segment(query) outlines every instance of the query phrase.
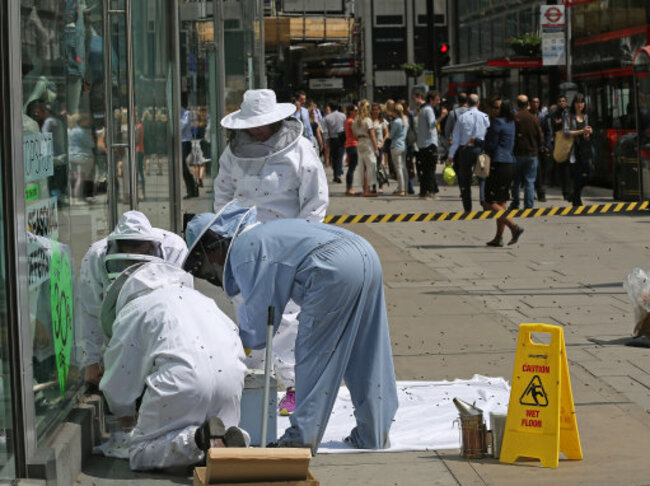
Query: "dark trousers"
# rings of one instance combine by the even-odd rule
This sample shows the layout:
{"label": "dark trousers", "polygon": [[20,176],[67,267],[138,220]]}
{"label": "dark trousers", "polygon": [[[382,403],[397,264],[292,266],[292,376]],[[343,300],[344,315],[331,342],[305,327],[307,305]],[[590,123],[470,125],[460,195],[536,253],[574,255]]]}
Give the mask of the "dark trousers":
{"label": "dark trousers", "polygon": [[191,145],[191,141],[182,141],[182,157],[181,164],[183,175],[184,182],[186,187],[187,196],[191,197],[195,197],[199,195],[197,184],[186,162],[187,158],[191,152],[192,147]]}
{"label": "dark trousers", "polygon": [[571,173],[573,181],[573,190],[572,205],[582,205],[581,196],[583,188],[586,186],[591,174],[590,160],[583,158],[577,150],[574,164],[566,164],[571,166]]}
{"label": "dark trousers", "polygon": [[341,177],[343,174],[343,158],[345,149],[344,146],[344,142],[338,138],[329,138],[330,156],[330,162],[333,169],[334,177]]}
{"label": "dark trousers", "polygon": [[546,152],[540,152],[538,156],[537,176],[535,183],[535,190],[539,199],[545,197],[547,181],[548,179],[548,173],[551,167],[552,162],[550,153]]}
{"label": "dark trousers", "polygon": [[141,186],[141,194],[144,198],[146,196],[145,187],[144,161],[144,152],[136,152],[137,166],[137,173],[139,182]]}
{"label": "dark trousers", "polygon": [[460,147],[457,152],[454,159],[454,169],[456,172],[464,211],[468,212],[472,210],[471,186],[473,173],[473,168],[481,149],[477,147]]}
{"label": "dark trousers", "polygon": [[348,167],[346,175],[346,189],[350,190],[352,188],[354,181],[354,172],[358,163],[358,155],[357,146],[345,148],[348,158]]}
{"label": "dark trousers", "polygon": [[562,190],[563,198],[567,201],[571,201],[573,197],[573,185],[571,173],[571,165],[568,161],[561,163],[555,163],[555,168],[557,179]]}
{"label": "dark trousers", "polygon": [[440,191],[439,190],[435,176],[435,172],[437,160],[437,148],[435,145],[431,145],[425,148],[420,148],[416,160],[416,166],[420,183],[420,197],[424,197],[430,194],[434,194]]}

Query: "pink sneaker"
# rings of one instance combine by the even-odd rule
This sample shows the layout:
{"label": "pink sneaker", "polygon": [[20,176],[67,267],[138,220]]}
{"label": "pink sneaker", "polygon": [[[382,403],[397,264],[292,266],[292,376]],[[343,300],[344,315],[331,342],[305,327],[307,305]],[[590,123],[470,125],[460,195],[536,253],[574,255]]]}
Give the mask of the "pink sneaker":
{"label": "pink sneaker", "polygon": [[279,415],[282,416],[290,416],[295,410],[295,387],[290,387],[286,389],[286,393],[278,405]]}

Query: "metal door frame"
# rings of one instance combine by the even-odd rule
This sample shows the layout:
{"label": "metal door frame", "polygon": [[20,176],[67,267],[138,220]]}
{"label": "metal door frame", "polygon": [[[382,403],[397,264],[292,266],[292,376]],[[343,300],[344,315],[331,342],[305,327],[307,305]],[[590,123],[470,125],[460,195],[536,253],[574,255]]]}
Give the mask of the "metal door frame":
{"label": "metal door frame", "polygon": [[[114,148],[121,148],[126,151],[128,160],[130,189],[129,194],[129,207],[133,210],[138,209],[138,195],[135,129],[135,82],[133,32],[133,0],[123,0],[124,8],[114,9],[110,8],[114,0],[105,0],[103,4],[104,14],[104,42],[103,46],[105,86],[106,136],[109,194],[109,223],[111,228],[115,226],[119,215],[114,155]],[[169,125],[171,129],[172,147],[171,159],[169,163],[170,174],[169,181],[170,206],[171,210],[170,221],[171,230],[178,233],[181,228],[181,169],[178,161],[182,162],[181,157],[180,124],[180,96],[179,9],[178,0],[171,0],[168,31],[170,39],[168,50],[169,62],[173,70],[172,109]],[[112,20],[117,16],[123,16],[125,25],[128,130],[126,143],[119,143],[114,141],[112,77],[113,51],[111,33]]]}
{"label": "metal door frame", "polygon": [[0,6],[0,80],[3,97],[3,107],[1,115],[3,133],[2,148],[3,198],[0,202],[5,210],[5,225],[7,276],[6,287],[7,295],[9,360],[10,364],[9,375],[13,421],[14,456],[16,477],[27,477],[27,461],[33,457],[37,446],[34,399],[32,387],[33,377],[31,330],[29,320],[28,259],[25,251],[27,244],[24,189],[25,185],[22,139],[22,113],[21,40],[21,6],[19,1],[10,1]]}
{"label": "metal door frame", "polygon": [[[113,156],[115,148],[123,148],[127,154],[130,186],[129,197],[129,207],[133,210],[137,209],[137,165],[135,155],[135,105],[133,55],[132,8],[132,0],[124,0],[124,9],[110,9],[113,0],[103,1],[104,27],[104,40],[103,45],[104,63],[105,113],[107,158],[109,191],[109,219],[111,228],[115,226],[118,220],[116,173]],[[113,51],[111,31],[112,21],[115,16],[123,16],[125,21],[127,101],[128,130],[126,143],[114,141],[112,78]]]}

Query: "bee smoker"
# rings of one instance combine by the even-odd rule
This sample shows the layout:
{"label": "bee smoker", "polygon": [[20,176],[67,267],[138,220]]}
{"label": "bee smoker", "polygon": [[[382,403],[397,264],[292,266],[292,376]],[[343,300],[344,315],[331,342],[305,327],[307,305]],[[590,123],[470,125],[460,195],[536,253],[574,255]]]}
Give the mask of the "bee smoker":
{"label": "bee smoker", "polygon": [[483,458],[487,451],[487,432],[482,410],[472,405],[457,398],[452,399],[459,412],[461,437],[461,456],[465,458],[474,459]]}

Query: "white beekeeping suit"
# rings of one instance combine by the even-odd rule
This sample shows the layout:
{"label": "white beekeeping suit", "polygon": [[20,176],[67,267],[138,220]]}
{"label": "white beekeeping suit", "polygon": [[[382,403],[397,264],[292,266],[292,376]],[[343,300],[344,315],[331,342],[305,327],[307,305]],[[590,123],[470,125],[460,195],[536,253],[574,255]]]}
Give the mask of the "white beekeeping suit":
{"label": "white beekeeping suit", "polygon": [[[93,243],[82,260],[79,281],[76,303],[77,314],[76,325],[77,347],[76,354],[81,366],[87,366],[101,363],[103,350],[106,340],[102,332],[99,320],[100,309],[105,292],[110,283],[106,259],[110,244],[119,240],[144,241],[151,241],[159,251],[159,258],[170,263],[180,266],[187,255],[187,247],[182,238],[170,232],[152,227],[146,216],[138,211],[128,211],[121,216],[114,230],[108,237]],[[113,263],[120,264],[119,260]]]}
{"label": "white beekeeping suit", "polygon": [[[214,212],[218,213],[223,206],[236,198],[243,206],[256,206],[259,220],[263,222],[287,218],[299,218],[319,222],[324,219],[329,201],[327,181],[323,167],[310,141],[302,136],[302,122],[293,118],[287,118],[295,112],[295,105],[288,103],[276,103],[275,93],[271,90],[250,90],[245,92],[241,109],[225,117],[221,122],[223,127],[234,130],[235,135],[220,159],[219,172],[214,183]],[[297,331],[297,318],[300,308],[290,300],[284,311],[281,325],[273,340],[273,351],[276,370],[281,381],[288,387],[294,387],[294,347]],[[277,129],[271,137],[263,141],[257,140],[248,130],[271,125]],[[249,360],[250,367],[262,367],[263,352],[253,352]]]}
{"label": "white beekeeping suit", "polygon": [[129,450],[131,469],[144,470],[195,464],[203,458],[203,453],[194,440],[196,431],[208,418],[219,417],[227,427],[237,425],[240,418],[240,403],[246,371],[243,361],[245,356],[235,323],[224,314],[212,300],[193,289],[193,279],[191,275],[168,263],[145,263],[134,269],[122,285],[122,278],[116,281],[121,290],[111,289],[102,309],[102,319],[111,314],[113,304],[115,319],[112,326],[112,335],[104,356],[105,370],[100,385],[112,413],[119,417],[135,416],[136,400],[143,396]]}

